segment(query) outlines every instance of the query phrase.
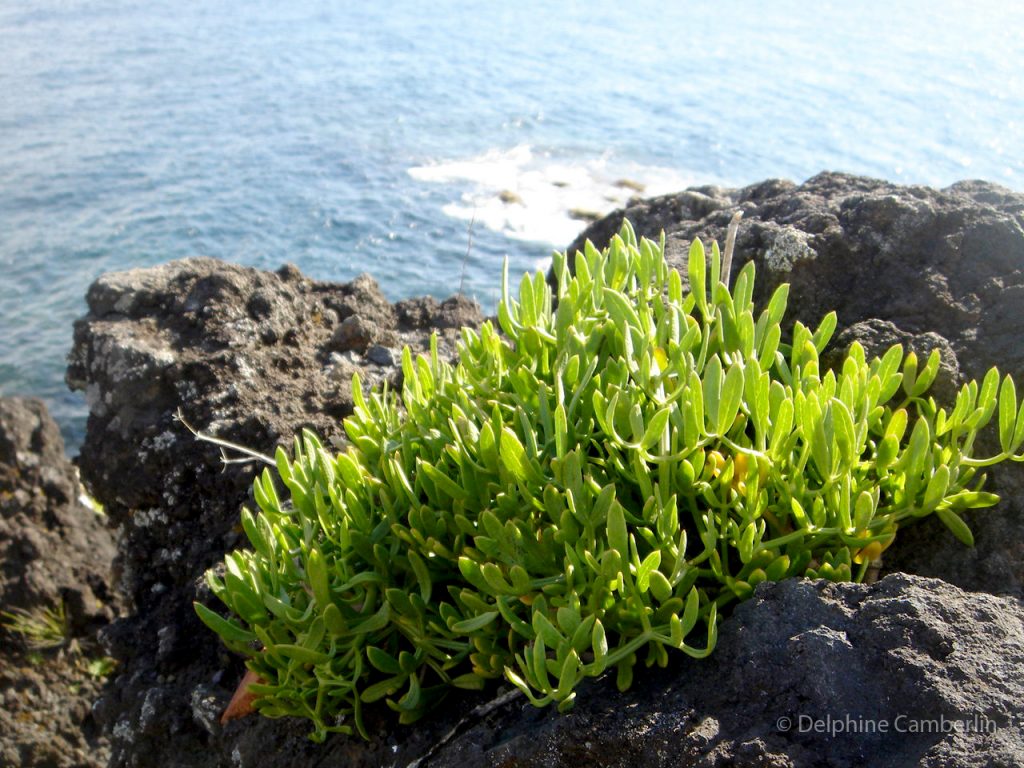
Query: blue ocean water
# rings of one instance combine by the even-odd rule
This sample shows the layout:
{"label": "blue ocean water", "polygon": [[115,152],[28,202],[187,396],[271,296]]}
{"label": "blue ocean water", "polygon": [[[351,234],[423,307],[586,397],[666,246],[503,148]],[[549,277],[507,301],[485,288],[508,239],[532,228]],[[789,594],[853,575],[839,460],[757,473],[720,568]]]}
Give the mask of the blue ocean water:
{"label": "blue ocean water", "polygon": [[983,178],[1021,189],[1024,176],[1024,5],[1001,2],[738,2],[467,2],[316,3],[225,0],[216,3],[122,0],[38,0],[0,4],[0,393],[45,396],[73,446],[82,437],[85,409],[81,396],[66,393],[62,378],[73,320],[84,311],[84,292],[99,273],[201,254],[269,269],[290,261],[315,278],[346,280],[365,270],[378,275],[389,298],[454,292],[465,274],[465,291],[493,308],[504,255],[516,272],[532,268],[581,229],[570,210],[610,210],[634,192],[618,181],[642,182],[649,194],[704,183],[742,184],[773,176],[802,180],[826,168],[942,187],[962,178]]}

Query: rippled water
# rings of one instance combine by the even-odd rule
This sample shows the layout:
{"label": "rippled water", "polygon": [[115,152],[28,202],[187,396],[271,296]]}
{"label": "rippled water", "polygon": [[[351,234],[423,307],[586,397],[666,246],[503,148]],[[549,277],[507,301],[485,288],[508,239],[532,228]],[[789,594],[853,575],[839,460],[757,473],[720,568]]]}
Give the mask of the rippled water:
{"label": "rippled water", "polygon": [[698,183],[745,184],[771,175],[801,180],[825,168],[909,181],[944,186],[962,178],[982,178],[1024,188],[1024,8],[1008,3],[909,2],[893,3],[590,2],[485,4],[439,0],[433,3],[327,4],[228,1],[202,4],[39,0],[0,9],[0,392],[44,395],[73,444],[81,438],[85,410],[80,397],[65,392],[62,377],[73,319],[84,311],[84,290],[99,273],[200,253],[269,269],[289,260],[316,278],[345,280],[364,270],[380,275],[388,297],[451,293],[460,278],[471,220],[474,244],[466,266],[466,291],[493,307],[503,255],[518,270],[531,268],[578,231],[571,209],[607,210],[633,192],[621,180],[643,183],[651,193]]}

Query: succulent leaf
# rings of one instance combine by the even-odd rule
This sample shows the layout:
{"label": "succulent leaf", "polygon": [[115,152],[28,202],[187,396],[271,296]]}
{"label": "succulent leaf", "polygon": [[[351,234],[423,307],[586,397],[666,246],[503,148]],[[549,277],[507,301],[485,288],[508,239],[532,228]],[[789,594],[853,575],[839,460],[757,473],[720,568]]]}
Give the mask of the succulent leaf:
{"label": "succulent leaf", "polygon": [[[241,522],[252,549],[230,553],[206,581],[233,618],[196,603],[196,613],[258,676],[254,706],[266,716],[308,718],[314,740],[355,729],[367,738],[362,706],[382,701],[408,723],[420,718],[450,687],[478,690],[502,675],[537,706],[571,707],[580,681],[615,667],[619,688],[629,687],[640,650],[649,664],[667,664],[671,648],[701,659],[714,650],[719,610],[750,595],[760,582],[801,575],[836,580],[860,578],[906,523],[934,513],[968,546],[974,540],[961,512],[994,504],[998,498],[981,490],[979,469],[1008,459],[1023,461],[1024,413],[1013,381],[992,368],[981,383],[966,383],[947,410],[926,395],[940,368],[936,351],[923,365],[897,345],[871,361],[855,343],[835,371],[823,370],[822,355],[839,322],[832,312],[813,331],[801,324],[783,330],[789,287],[780,285],[755,315],[755,267],[748,261],[728,288],[729,268],[716,246],[691,245],[685,279],[664,262],[664,243],[639,239],[627,221],[608,249],[555,256],[553,290],[542,273],[522,277],[513,296],[506,263],[496,322],[462,332],[457,366],[440,359],[435,338],[428,356],[402,351],[402,391],[365,391],[353,376],[354,413],[343,424],[351,445],[335,456],[310,432],[297,436],[292,452],[277,450],[276,469],[254,479],[255,512],[243,511]],[[995,416],[1000,454],[980,459],[971,455],[978,433]]]}

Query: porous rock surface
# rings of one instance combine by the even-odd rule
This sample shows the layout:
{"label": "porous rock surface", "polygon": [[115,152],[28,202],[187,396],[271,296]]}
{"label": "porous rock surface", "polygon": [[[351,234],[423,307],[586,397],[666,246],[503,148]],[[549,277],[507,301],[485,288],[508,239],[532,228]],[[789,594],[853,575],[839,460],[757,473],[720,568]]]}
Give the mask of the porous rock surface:
{"label": "porous rock surface", "polygon": [[944,582],[897,574],[870,586],[792,580],[763,585],[722,624],[718,647],[707,660],[677,660],[666,670],[646,670],[627,693],[618,693],[611,678],[601,678],[582,687],[577,705],[568,715],[536,710],[521,700],[466,728],[421,764],[428,766],[568,766],[577,765],[682,767],[687,766],[971,766],[1019,764],[1024,754],[1020,667],[1024,659],[1024,614],[1019,600],[964,592]]}
{"label": "porous rock surface", "polygon": [[640,201],[589,226],[568,249],[575,252],[588,238],[600,248],[620,229],[623,216],[630,220],[638,235],[656,238],[665,230],[667,260],[686,276],[686,257],[694,237],[724,245],[726,229],[734,213],[742,211],[735,249],[734,276],[748,260],[755,259],[758,275],[755,303],[762,307],[779,283],[791,284],[788,318],[816,324],[828,311],[837,311],[841,329],[879,318],[910,334],[935,333],[948,341],[964,373],[977,378],[993,363],[1019,377],[1024,373],[1024,344],[1020,344],[1021,308],[1024,304],[1024,195],[987,182],[964,181],[943,190],[897,184],[836,173],[823,173],[801,184],[775,179],[737,189],[703,187]]}
{"label": "porous rock surface", "polygon": [[110,752],[89,711],[101,685],[87,673],[88,657],[99,653],[94,634],[112,618],[118,604],[110,584],[114,539],[98,514],[80,502],[81,491],[75,469],[66,457],[60,431],[39,399],[0,398],[0,611],[16,615],[19,609],[38,617],[63,605],[68,625],[65,646],[31,653],[22,635],[7,628],[0,632],[0,766],[102,766]]}
{"label": "porous rock surface", "polygon": [[365,385],[400,382],[401,345],[427,352],[432,331],[438,332],[440,354],[451,358],[460,327],[481,323],[479,307],[460,295],[438,302],[428,297],[389,304],[372,278],[362,275],[346,285],[314,282],[289,265],[272,274],[208,259],[186,259],[158,267],[103,275],[88,291],[88,315],[78,322],[67,374],[68,385],[85,392],[91,410],[79,463],[83,478],[119,532],[117,575],[133,611],[104,634],[111,653],[123,662],[123,672],[96,705],[96,714],[114,734],[114,765],[219,765],[210,742],[221,737],[213,712],[238,681],[240,666],[226,656],[194,614],[193,599],[211,600],[201,578],[204,571],[244,541],[238,520],[259,463],[223,464],[218,446],[196,440],[185,425],[268,456],[307,426],[328,442],[343,439],[342,418],[352,411],[351,377],[357,371]]}
{"label": "porous rock surface", "polygon": [[[733,275],[750,259],[757,265],[755,304],[763,307],[779,283],[790,283],[789,310],[783,327],[798,319],[813,328],[828,311],[836,310],[839,324],[829,359],[835,362],[855,339],[871,354],[881,354],[897,341],[922,357],[937,347],[943,355],[942,370],[934,388],[935,397],[949,403],[964,378],[981,378],[993,364],[1024,384],[1024,195],[983,181],[963,181],[942,190],[897,184],[836,173],[823,173],[799,185],[778,179],[736,189],[705,186],[637,202],[589,226],[568,249],[574,253],[588,240],[603,248],[628,217],[638,235],[656,239],[665,231],[667,260],[685,276],[688,250],[694,238],[724,243],[728,225],[735,212],[742,212],[736,241]],[[943,579],[967,589],[1021,596],[1024,591],[1024,465],[1003,464],[990,471],[990,488],[1004,497],[1000,506],[969,515],[977,546],[967,551],[935,518],[901,532],[886,558],[888,567]],[[981,446],[995,453],[999,449],[988,439]]]}
{"label": "porous rock surface", "polygon": [[[89,292],[90,314],[78,324],[67,380],[88,394],[92,412],[81,460],[83,477],[120,529],[119,564],[133,611],[105,634],[123,669],[94,708],[112,737],[114,766],[284,766],[837,765],[986,765],[1024,762],[1018,719],[1023,715],[1021,577],[1020,475],[1002,471],[996,479],[1008,500],[971,518],[980,546],[967,551],[940,526],[904,530],[886,563],[1006,597],[969,593],[934,580],[892,576],[871,587],[793,582],[764,586],[721,625],[720,648],[705,662],[678,658],[667,671],[643,672],[625,695],[604,678],[583,685],[575,711],[563,717],[513,698],[490,707],[500,690],[453,696],[439,713],[406,729],[371,711],[372,742],[334,736],[321,746],[305,741],[305,723],[251,717],[222,726],[216,721],[243,671],[191,612],[193,598],[215,604],[200,582],[203,571],[243,540],[237,521],[255,466],[220,464],[217,447],[195,441],[173,417],[178,408],[195,427],[266,453],[307,425],[329,440],[341,437],[340,418],[351,408],[347,381],[353,370],[374,381],[393,378],[399,345],[424,349],[430,327],[443,326],[443,350],[451,352],[455,326],[481,320],[463,299],[388,304],[367,278],[345,285],[315,283],[288,267],[273,275],[201,259],[102,277]],[[838,309],[843,339],[884,344],[890,337],[943,352],[950,391],[959,376],[980,374],[995,361],[1024,381],[1018,296],[1024,283],[1023,197],[983,183],[964,183],[942,192],[826,173],[800,186],[774,181],[741,190],[702,188],[633,205],[627,212],[642,235],[667,230],[669,259],[679,265],[694,234],[722,238],[733,209],[745,209],[736,256],[759,259],[759,301],[780,281],[792,282],[791,315],[813,323],[828,309]],[[799,716],[886,720],[888,732],[840,735],[801,730]],[[908,722],[971,720],[973,732],[910,734]],[[586,232],[599,246],[620,224],[615,213]]]}
{"label": "porous rock surface", "polygon": [[389,304],[374,280],[365,274],[346,284],[317,283],[287,265],[273,274],[202,258],[177,261],[158,267],[103,275],[88,291],[89,315],[77,322],[67,375],[69,386],[86,392],[90,413],[79,465],[85,481],[122,534],[118,563],[122,590],[139,606],[167,602],[209,564],[240,541],[237,515],[259,463],[223,465],[219,447],[196,441],[186,426],[272,457],[277,444],[290,446],[293,436],[306,427],[328,441],[343,439],[342,419],[352,411],[351,378],[358,371],[365,386],[400,382],[400,347],[407,343],[416,351],[428,350],[431,329],[439,332],[439,350],[450,358],[459,328],[482,320],[477,306],[463,297],[455,296],[440,304],[428,297]]}

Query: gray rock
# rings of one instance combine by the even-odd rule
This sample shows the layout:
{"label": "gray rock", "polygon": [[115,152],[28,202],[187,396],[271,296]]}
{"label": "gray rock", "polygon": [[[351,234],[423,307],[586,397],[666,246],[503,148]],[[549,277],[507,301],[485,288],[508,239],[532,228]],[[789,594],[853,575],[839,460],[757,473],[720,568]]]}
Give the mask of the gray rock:
{"label": "gray rock", "polygon": [[193,691],[191,699],[191,707],[193,719],[197,723],[212,736],[216,736],[219,730],[219,720],[223,705],[216,689],[206,685],[199,685]]}
{"label": "gray rock", "polygon": [[[368,275],[347,284],[317,283],[288,266],[272,274],[208,259],[186,259],[154,268],[103,275],[89,290],[89,314],[77,323],[67,376],[69,386],[89,392],[90,416],[80,461],[82,478],[122,532],[117,559],[122,588],[136,608],[104,632],[105,641],[124,672],[107,692],[95,716],[113,736],[115,765],[212,765],[230,762],[230,749],[222,755],[210,747],[210,690],[194,701],[193,691],[215,678],[233,686],[239,677],[238,660],[229,659],[194,614],[193,599],[210,600],[200,576],[242,541],[237,515],[249,496],[255,465],[223,465],[218,447],[196,441],[177,416],[206,432],[269,455],[307,426],[335,445],[344,441],[341,419],[352,411],[350,382],[356,351],[339,352],[335,339],[339,328],[363,324],[388,343],[427,352],[432,327],[404,322]],[[380,372],[363,380],[369,386],[385,379],[398,386],[401,370],[386,364]],[[453,357],[457,328],[439,328],[441,354]],[[282,732],[304,733],[295,723],[269,723],[263,737],[272,741]],[[475,325],[482,319],[478,308],[461,315]],[[220,709],[230,692],[216,685]],[[261,752],[275,751],[264,740]]]}
{"label": "gray rock", "polygon": [[[214,721],[243,672],[193,616],[192,599],[211,600],[200,574],[242,541],[236,524],[254,468],[220,465],[217,448],[193,442],[173,417],[179,406],[196,426],[269,454],[304,425],[340,440],[340,419],[351,407],[332,338],[347,318],[359,317],[404,342],[426,350],[431,329],[439,328],[441,352],[450,354],[458,325],[480,323],[480,313],[460,297],[386,302],[373,279],[362,277],[346,286],[313,283],[292,267],[268,274],[200,259],[101,278],[90,292],[90,314],[77,324],[68,380],[91,394],[92,411],[81,462],[83,477],[123,531],[119,558],[135,612],[106,633],[124,671],[108,689],[95,715],[114,738],[113,766],[474,766],[651,765],[880,766],[1021,764],[1024,756],[1019,720],[1024,716],[1022,606],[1018,599],[968,593],[936,580],[893,575],[870,587],[794,581],[765,586],[721,624],[720,646],[701,662],[676,654],[667,670],[639,671],[634,688],[621,694],[607,677],[582,685],[575,710],[564,716],[493,689],[482,694],[454,693],[438,711],[412,728],[398,726],[389,710],[366,708],[372,741],[338,737],[312,745],[305,722],[251,717],[221,727]],[[736,256],[760,260],[759,301],[780,281],[792,282],[791,315],[812,323],[832,308],[840,310],[840,343],[885,344],[892,337],[920,350],[941,348],[950,378],[980,373],[994,361],[1024,380],[1018,292],[1024,284],[1022,197],[983,182],[959,184],[943,192],[826,173],[800,186],[774,180],[736,191],[705,187],[636,203],[628,212],[641,234],[667,229],[669,258],[679,265],[694,234],[721,237],[734,209],[745,210]],[[973,552],[926,524],[902,531],[887,561],[976,588],[1019,594],[1024,579],[1019,472],[995,478],[1008,501],[973,518],[979,544]],[[600,245],[619,227],[621,213],[596,223],[586,232]],[[958,732],[908,732],[912,720],[918,730],[955,721]],[[829,724],[865,723],[858,733],[829,733]]]}
{"label": "gray rock", "polygon": [[58,428],[40,400],[0,397],[0,563],[0,605],[4,610],[49,608],[63,600],[76,631],[83,631],[89,624],[104,623],[112,617],[113,597],[110,590],[111,565],[114,554],[113,536],[100,516],[80,502],[81,491],[75,468],[64,454],[64,444]]}
{"label": "gray rock", "polygon": [[331,339],[331,348],[341,351],[353,350],[359,352],[365,352],[368,347],[384,337],[382,330],[373,322],[358,315],[351,315],[340,323]]}
{"label": "gray rock", "polygon": [[[743,211],[736,242],[733,275],[748,261],[754,259],[758,273],[755,300],[762,307],[780,282],[792,284],[785,327],[797,319],[812,327],[830,310],[838,311],[839,331],[826,358],[835,363],[854,339],[876,354],[897,341],[921,355],[937,347],[943,354],[943,369],[933,393],[947,404],[965,378],[981,378],[993,364],[1024,384],[1024,195],[981,181],[960,182],[942,191],[826,172],[800,185],[774,179],[739,189],[705,187],[641,201],[588,227],[570,247],[572,253],[588,239],[602,248],[629,217],[638,235],[657,238],[664,229],[668,261],[686,276],[685,262],[691,242],[696,236],[724,244],[726,229],[735,211]],[[968,520],[975,533],[976,548],[967,550],[934,517],[902,531],[884,559],[888,568],[943,578],[966,589],[1022,596],[1024,587],[1024,465],[1006,463],[991,470],[991,487],[1004,497],[999,507],[970,513]]]}
{"label": "gray rock", "polygon": [[350,381],[354,373],[359,372],[362,374],[360,365],[348,356],[356,353],[341,354],[333,351],[329,357],[329,363],[327,369],[329,375],[332,381],[342,383]]}
{"label": "gray rock", "polygon": [[[36,618],[63,605],[67,625],[62,648],[42,652],[41,661],[31,662],[25,640],[16,632],[0,629],[0,764],[30,768],[49,766],[85,766],[99,768],[109,758],[109,743],[90,720],[90,707],[101,685],[86,674],[84,660],[102,655],[95,634],[114,617],[120,602],[113,591],[111,566],[115,550],[113,536],[101,517],[80,501],[81,491],[75,468],[66,457],[60,431],[39,399],[0,398],[0,612],[27,611]],[[8,617],[0,617],[0,624],[7,625]]]}
{"label": "gray rock", "polygon": [[897,575],[870,586],[792,580],[764,585],[722,625],[718,649],[707,660],[674,659],[667,670],[642,672],[633,688],[621,695],[607,677],[585,686],[574,709],[563,718],[548,710],[537,712],[521,701],[466,725],[454,740],[441,746],[423,766],[571,766],[715,766],[738,765],[805,766],[971,766],[1020,764],[1024,757],[1024,736],[1018,724],[1024,708],[1018,696],[1024,684],[1017,670],[1024,661],[1024,613],[1019,600],[963,592],[940,581]]}
{"label": "gray rock", "polygon": [[367,351],[366,356],[369,361],[382,366],[393,366],[400,365],[401,359],[401,355],[393,349],[386,346],[378,345],[374,345]]}

